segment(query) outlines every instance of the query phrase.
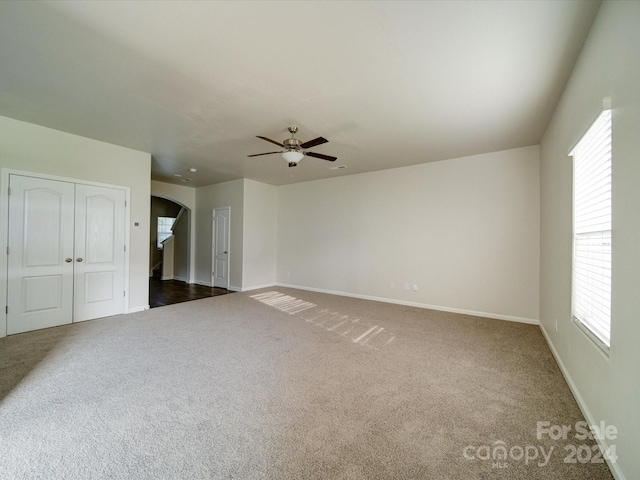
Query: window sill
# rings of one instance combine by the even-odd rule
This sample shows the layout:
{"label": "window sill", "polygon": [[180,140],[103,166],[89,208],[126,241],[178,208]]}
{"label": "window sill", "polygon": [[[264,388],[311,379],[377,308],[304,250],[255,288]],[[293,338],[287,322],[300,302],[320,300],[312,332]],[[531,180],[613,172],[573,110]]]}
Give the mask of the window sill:
{"label": "window sill", "polygon": [[572,319],[575,326],[595,345],[606,358],[608,361],[609,357],[610,349],[611,348],[606,345],[592,332],[579,320],[573,315]]}

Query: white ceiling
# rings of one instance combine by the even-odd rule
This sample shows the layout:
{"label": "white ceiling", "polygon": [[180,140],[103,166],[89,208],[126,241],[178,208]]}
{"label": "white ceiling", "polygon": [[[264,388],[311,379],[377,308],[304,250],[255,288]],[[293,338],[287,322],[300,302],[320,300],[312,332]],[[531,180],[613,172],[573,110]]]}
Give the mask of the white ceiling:
{"label": "white ceiling", "polygon": [[[186,176],[194,179],[186,185],[200,186],[244,177],[275,185],[390,168],[538,144],[598,9],[599,3],[585,0],[471,1],[372,2],[258,1],[163,2],[145,1],[0,2],[0,115],[152,153],[152,178],[180,184]],[[291,170],[278,154],[247,159],[248,154],[273,151],[279,148],[254,136],[263,135],[282,142],[288,125],[297,124],[302,142],[322,135],[330,142],[310,150],[337,157],[346,170],[330,170],[332,163],[308,157]]]}

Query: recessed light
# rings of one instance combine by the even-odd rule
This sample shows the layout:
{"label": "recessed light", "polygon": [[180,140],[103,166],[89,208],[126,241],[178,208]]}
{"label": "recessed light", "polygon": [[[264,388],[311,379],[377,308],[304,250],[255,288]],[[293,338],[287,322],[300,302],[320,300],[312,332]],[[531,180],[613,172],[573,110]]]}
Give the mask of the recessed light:
{"label": "recessed light", "polygon": [[345,165],[339,165],[337,166],[333,166],[329,168],[332,170],[336,170],[345,169],[348,167]]}
{"label": "recessed light", "polygon": [[197,171],[197,169],[195,168],[190,168],[189,171],[193,173],[196,173]]}
{"label": "recessed light", "polygon": [[179,178],[183,177],[182,176],[182,175],[178,173],[174,173],[173,176]]}

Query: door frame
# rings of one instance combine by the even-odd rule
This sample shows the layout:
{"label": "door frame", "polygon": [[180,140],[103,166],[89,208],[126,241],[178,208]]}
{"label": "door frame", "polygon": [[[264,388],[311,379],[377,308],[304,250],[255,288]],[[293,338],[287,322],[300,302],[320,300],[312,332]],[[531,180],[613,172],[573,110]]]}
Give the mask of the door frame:
{"label": "door frame", "polygon": [[227,289],[229,289],[230,283],[230,277],[229,279],[230,272],[231,252],[230,239],[230,235],[231,209],[229,205],[224,207],[220,207],[214,208],[212,212],[211,247],[211,287],[215,287],[215,252],[216,244],[215,246],[216,212],[219,210],[226,210],[228,213],[227,236],[228,250],[226,266]]}
{"label": "door frame", "polygon": [[119,185],[109,184],[74,178],[2,167],[0,171],[0,231],[3,231],[0,241],[0,338],[5,337],[7,332],[7,317],[6,310],[8,301],[7,297],[8,271],[7,251],[8,245],[9,197],[9,185],[10,175],[15,175],[82,184],[101,187],[125,190],[125,247],[126,245],[124,272],[124,287],[126,298],[124,309],[124,313],[129,313],[129,299],[130,295],[129,282],[130,256],[130,187]]}

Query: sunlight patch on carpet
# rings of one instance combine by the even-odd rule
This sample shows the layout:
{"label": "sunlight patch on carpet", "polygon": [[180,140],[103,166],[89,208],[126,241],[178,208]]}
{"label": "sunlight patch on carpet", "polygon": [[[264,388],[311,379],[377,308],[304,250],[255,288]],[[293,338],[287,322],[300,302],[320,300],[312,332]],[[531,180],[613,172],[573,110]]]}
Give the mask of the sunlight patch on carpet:
{"label": "sunlight patch on carpet", "polygon": [[310,308],[316,307],[316,304],[309,302],[299,300],[294,297],[280,293],[280,292],[273,291],[265,293],[253,295],[251,297],[265,304],[291,315],[299,313]]}
{"label": "sunlight patch on carpet", "polygon": [[[395,335],[388,331],[383,327],[362,321],[358,318],[352,318],[339,312],[333,312],[327,309],[321,309],[315,304],[276,291],[272,291],[250,296],[255,300],[291,315],[297,315],[307,322],[323,328],[328,331],[346,338],[357,344],[378,350],[394,341]],[[305,315],[298,315],[305,311]]]}

